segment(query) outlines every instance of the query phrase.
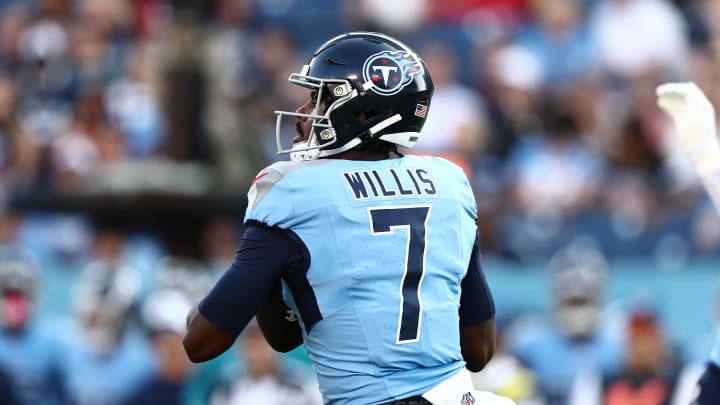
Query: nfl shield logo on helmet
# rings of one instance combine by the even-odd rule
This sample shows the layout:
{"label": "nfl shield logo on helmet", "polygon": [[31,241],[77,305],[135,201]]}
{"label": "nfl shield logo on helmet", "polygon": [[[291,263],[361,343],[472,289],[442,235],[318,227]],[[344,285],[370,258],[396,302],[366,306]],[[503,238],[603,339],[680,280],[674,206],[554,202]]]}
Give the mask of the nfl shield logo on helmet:
{"label": "nfl shield logo on helmet", "polygon": [[414,76],[423,72],[423,67],[417,57],[408,52],[400,50],[396,51],[383,51],[370,56],[364,63],[363,68],[363,78],[365,82],[372,82],[371,90],[382,95],[391,95],[396,94],[413,81]]}
{"label": "nfl shield logo on helmet", "polygon": [[470,405],[475,404],[475,400],[471,393],[469,392],[468,392],[464,394],[460,402],[460,405]]}

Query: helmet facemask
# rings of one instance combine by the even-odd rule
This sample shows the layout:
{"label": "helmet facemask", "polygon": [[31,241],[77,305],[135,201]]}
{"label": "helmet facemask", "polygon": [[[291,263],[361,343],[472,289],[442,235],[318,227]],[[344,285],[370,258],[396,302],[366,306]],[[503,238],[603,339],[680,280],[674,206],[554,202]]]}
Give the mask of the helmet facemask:
{"label": "helmet facemask", "polygon": [[[279,154],[290,154],[291,160],[314,160],[321,156],[320,149],[333,145],[338,139],[330,117],[332,111],[345,104],[348,100],[357,97],[358,93],[352,87],[348,80],[338,79],[327,79],[312,77],[304,74],[310,66],[305,65],[301,74],[294,73],[289,76],[289,82],[311,90],[317,90],[317,95],[314,107],[310,114],[285,111],[274,111],[277,116],[276,125],[276,141]],[[311,121],[311,129],[308,139],[293,144],[289,147],[284,146],[281,135],[282,121],[283,116],[303,118]],[[332,102],[325,112],[320,112],[323,101],[330,91]]]}

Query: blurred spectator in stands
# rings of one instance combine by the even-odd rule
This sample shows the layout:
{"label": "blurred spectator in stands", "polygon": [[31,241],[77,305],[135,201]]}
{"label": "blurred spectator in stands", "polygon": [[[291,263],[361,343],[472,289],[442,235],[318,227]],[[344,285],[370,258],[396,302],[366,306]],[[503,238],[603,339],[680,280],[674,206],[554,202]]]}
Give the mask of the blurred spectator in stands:
{"label": "blurred spectator in stands", "polygon": [[53,184],[56,190],[62,193],[75,193],[83,191],[83,178],[96,171],[103,163],[116,162],[125,157],[125,139],[111,124],[108,119],[102,94],[96,91],[92,90],[80,95],[75,108],[75,112],[72,124],[68,131],[59,136],[52,145],[53,164],[55,169]]}
{"label": "blurred spectator in stands", "polygon": [[480,91],[486,98],[486,104],[488,127],[486,135],[481,141],[483,153],[504,159],[510,154],[517,141],[522,135],[537,131],[539,122],[536,112],[538,93],[543,82],[545,73],[542,64],[538,58],[526,48],[513,44],[500,42],[489,47],[478,54],[481,75],[479,79]]}
{"label": "blurred spectator in stands", "polygon": [[[288,86],[282,85],[292,73],[297,72],[297,67],[305,64],[308,60],[303,60],[298,57],[294,57],[286,63],[282,70],[277,71],[276,79],[272,82],[273,86],[265,91],[254,92],[251,97],[243,100],[243,105],[249,113],[249,121],[253,122],[261,140],[264,152],[263,157],[266,161],[275,161],[279,159],[288,159],[287,156],[277,154],[276,136],[276,117],[272,112],[281,108],[293,110],[294,106],[305,101],[307,95],[300,86]],[[280,134],[286,141],[290,142],[290,138],[294,137],[296,130],[293,122],[283,120],[281,123],[282,127]]]}
{"label": "blurred spectator in stands", "polygon": [[147,341],[130,327],[141,286],[139,277],[134,270],[119,263],[96,261],[87,266],[76,288],[75,301],[76,313],[80,327],[76,334],[67,339],[68,348],[64,354],[62,366],[62,376],[65,383],[65,390],[70,403],[81,405],[112,404],[120,404],[127,400],[151,378],[156,368],[155,359]]}
{"label": "blurred spectator in stands", "polygon": [[[217,158],[216,162],[218,181],[222,190],[227,192],[244,193],[251,180],[267,162],[263,149],[258,120],[272,120],[272,111],[268,108],[263,109],[260,115],[255,117],[253,109],[267,106],[263,98],[274,91],[274,78],[269,77],[271,72],[256,68],[260,56],[267,50],[268,58],[276,62],[271,71],[282,69],[291,62],[284,59],[293,49],[294,44],[286,34],[280,34],[279,30],[268,30],[276,34],[269,34],[270,40],[260,41],[252,26],[255,13],[253,1],[243,0],[221,0],[218,5],[217,20],[207,28],[205,70],[208,79],[207,98],[207,124],[212,140],[216,145]],[[263,49],[262,45],[269,45],[268,49]]]}
{"label": "blurred spectator in stands", "polygon": [[542,62],[545,82],[552,85],[585,78],[591,76],[596,66],[595,51],[590,34],[583,20],[584,10],[582,2],[575,0],[531,0],[531,7],[534,18],[533,23],[521,29],[516,39],[519,45],[526,47]]}
{"label": "blurred spectator in stands", "polygon": [[175,2],[178,8],[177,12],[157,41],[157,58],[159,77],[158,85],[161,105],[167,127],[163,152],[173,161],[196,161],[206,163],[212,162],[215,156],[216,149],[208,134],[208,128],[205,124],[208,104],[206,96],[208,89],[208,76],[204,73],[205,55],[205,38],[203,24],[203,17],[196,8],[201,8],[201,2]]}
{"label": "blurred spectator in stands", "polygon": [[479,154],[485,123],[483,102],[475,92],[458,82],[458,72],[457,57],[451,48],[444,44],[437,42],[428,45],[419,52],[431,73],[435,88],[433,99],[423,131],[423,135],[416,145],[412,153],[441,155],[454,161],[469,170],[469,162]]}
{"label": "blurred spectator in stands", "polygon": [[37,144],[45,146],[70,125],[73,99],[77,88],[73,75],[74,64],[73,64],[67,16],[61,7],[53,11],[52,2],[41,2],[37,15],[33,15],[32,22],[27,25],[17,39],[16,45],[20,56],[20,64],[15,72],[15,83],[21,97],[19,106],[21,122]]}
{"label": "blurred spectator in stands", "polygon": [[311,374],[304,364],[300,369],[294,369],[286,363],[282,362],[277,352],[272,349],[266,341],[257,323],[253,320],[243,331],[241,343],[238,351],[244,360],[246,367],[245,373],[239,378],[229,381],[227,386],[219,386],[212,396],[211,405],[274,404],[285,404],[312,405],[321,404],[322,401],[317,383],[307,380]]}
{"label": "blurred spectator in stands", "polygon": [[524,138],[515,151],[515,158],[511,164],[513,175],[514,200],[520,210],[526,213],[541,212],[556,209],[567,215],[576,212],[593,199],[597,190],[601,162],[591,153],[581,140],[575,117],[571,113],[571,109],[567,99],[562,92],[547,94],[542,101],[540,118],[542,123],[542,132]]}
{"label": "blurred spectator in stands", "polygon": [[574,118],[580,135],[587,146],[597,155],[602,158],[608,148],[612,148],[611,142],[617,127],[615,120],[606,119],[616,112],[615,100],[606,90],[599,80],[595,78],[590,79],[574,82],[565,86],[561,86],[561,91],[568,99],[567,103],[570,113]]}
{"label": "blurred spectator in stands", "polygon": [[30,12],[27,7],[17,3],[10,5],[6,5],[2,10],[0,17],[0,65],[4,71],[14,76],[18,74],[21,62],[19,39],[26,28],[29,21]]}
{"label": "blurred spectator in stands", "polygon": [[227,156],[225,160],[237,162],[237,151],[243,150],[246,174],[251,174],[250,178],[244,178],[242,182],[236,181],[233,186],[238,191],[246,187],[262,165],[278,159],[275,143],[275,118],[273,111],[288,105],[296,98],[286,96],[297,89],[287,90],[286,83],[290,73],[306,62],[298,59],[295,50],[298,45],[289,31],[281,27],[274,27],[259,31],[253,39],[251,46],[251,63],[247,66],[250,71],[242,72],[245,78],[252,76],[252,80],[240,79],[244,86],[244,92],[239,100],[246,122],[241,122],[241,129],[245,131],[242,137],[238,137],[234,132],[232,136],[236,141],[234,156]]}
{"label": "blurred spectator in stands", "polygon": [[124,133],[126,139],[128,151],[128,157],[137,159],[152,157],[156,155],[163,140],[164,132],[164,122],[156,92],[152,80],[153,70],[151,48],[139,43],[130,53],[126,63],[124,74],[112,82],[107,88],[104,95],[104,99],[110,122]]}
{"label": "blurred spectator in stands", "polygon": [[127,405],[159,404],[168,405],[179,405],[187,403],[184,394],[185,386],[192,371],[192,365],[184,353],[182,345],[182,339],[185,329],[185,314],[192,308],[192,304],[181,291],[168,288],[163,288],[155,291],[144,301],[141,308],[143,325],[147,331],[158,364],[155,374],[151,379],[146,380],[141,388],[126,401]]}
{"label": "blurred spectator in stands", "polygon": [[661,0],[609,0],[597,2],[590,14],[590,28],[598,49],[599,66],[612,78],[623,79],[630,79],[651,70],[659,70],[668,74],[677,74],[685,70],[687,43],[684,22],[678,10],[669,2]]}
{"label": "blurred spectator in stands", "polygon": [[59,378],[59,368],[62,353],[57,327],[49,325],[34,314],[37,305],[40,280],[40,275],[36,263],[30,256],[12,248],[3,248],[0,253],[0,368],[6,371],[10,380],[14,396],[23,404],[57,404],[62,397],[61,384]]}
{"label": "blurred spectator in stands", "polygon": [[0,191],[0,201],[4,201],[9,197],[5,192],[24,192],[32,187],[39,172],[41,160],[41,151],[31,137],[20,124],[17,114],[19,100],[10,77],[0,75],[0,182],[3,186]]}
{"label": "blurred spectator in stands", "polygon": [[545,321],[520,321],[514,325],[508,336],[508,348],[536,375],[539,392],[547,405],[566,405],[574,379],[582,370],[598,370],[602,372],[614,372],[619,368],[622,354],[622,339],[620,328],[604,317],[604,295],[607,278],[606,260],[597,250],[583,245],[574,245],[558,252],[548,264],[547,275],[552,303],[550,318]]}
{"label": "blurred spectator in stands", "polygon": [[610,247],[610,251],[616,255],[647,256],[652,249],[651,242],[648,242],[646,237],[654,216],[661,216],[655,201],[653,190],[644,182],[644,178],[628,172],[615,172],[608,175],[608,179],[604,187],[607,191],[603,196],[603,203],[605,207],[604,220],[608,222],[611,228],[611,235],[603,242]]}
{"label": "blurred spectator in stands", "polygon": [[485,97],[484,102],[487,124],[480,141],[481,155],[472,162],[472,175],[478,208],[478,222],[482,245],[486,253],[504,254],[506,249],[499,230],[502,214],[507,209],[506,180],[504,174],[506,162],[522,135],[536,131],[538,127],[537,106],[537,94],[543,78],[542,65],[533,54],[523,47],[501,41],[484,47],[476,47],[477,73],[480,93]]}
{"label": "blurred spectator in stands", "polygon": [[430,2],[429,7],[429,19],[434,22],[444,24],[454,24],[461,25],[467,22],[469,16],[471,18],[481,16],[488,20],[498,20],[509,25],[516,25],[526,20],[528,11],[527,6],[528,0],[449,0],[441,3],[435,2]]}
{"label": "blurred spectator in stands", "polygon": [[720,14],[720,5],[716,1],[708,0],[704,0],[684,1],[680,0],[674,2],[683,12],[687,21],[688,35],[693,49],[702,48],[714,53],[720,48],[720,25],[718,25]]}
{"label": "blurred spectator in stands", "polygon": [[663,160],[659,134],[649,126],[648,118],[639,107],[639,104],[634,105],[626,105],[619,108],[626,108],[631,111],[626,111],[624,118],[618,121],[619,125],[612,143],[611,154],[607,157],[613,167],[623,170],[634,172],[650,180],[652,178],[658,178],[661,174]]}
{"label": "blurred spectator in stands", "polygon": [[21,243],[22,243],[19,236],[19,229],[21,226],[23,220],[23,216],[19,213],[7,207],[0,211],[0,246],[8,248],[19,248]]}
{"label": "blurred spectator in stands", "polygon": [[369,0],[355,1],[351,0],[345,2],[344,6],[352,21],[354,26],[359,27],[364,30],[384,32],[394,36],[399,36],[406,35],[421,28],[426,20],[431,1],[427,0],[405,0],[395,1],[390,8],[384,0]]}
{"label": "blurred spectator in stands", "polygon": [[73,25],[70,31],[69,43],[74,65],[73,79],[76,87],[80,92],[86,89],[101,89],[108,84],[113,77],[117,75],[122,67],[120,55],[113,55],[108,34],[83,19],[84,23]]}
{"label": "blurred spectator in stands", "polygon": [[568,225],[575,216],[591,207],[596,198],[601,179],[603,162],[588,148],[581,138],[575,117],[572,113],[571,100],[560,90],[546,94],[541,101],[539,112],[542,127],[539,133],[525,135],[515,148],[508,164],[508,184],[513,212],[504,225],[503,234],[508,248],[520,257],[545,257],[561,246],[568,237]]}
{"label": "blurred spectator in stands", "polygon": [[220,0],[218,4],[217,17],[207,28],[206,68],[211,81],[209,85],[211,102],[219,102],[218,107],[230,108],[237,99],[244,97],[257,86],[254,80],[247,80],[252,65],[255,61],[252,45],[255,34],[252,25],[254,14],[254,6],[251,0]]}
{"label": "blurred spectator in stands", "polygon": [[[132,4],[125,2],[118,2],[111,0],[84,0],[75,5],[75,17],[80,20],[84,21],[89,27],[108,39],[111,43],[110,55],[108,55],[111,60],[119,60],[116,58],[123,56],[123,47],[127,46],[127,41],[132,39],[129,35],[131,27],[131,12]],[[122,64],[116,64],[117,67],[122,67]]]}
{"label": "blurred spectator in stands", "polygon": [[601,374],[584,374],[577,379],[569,405],[639,405],[643,404],[672,405],[686,405],[687,401],[681,402],[679,397],[680,393],[676,388],[680,372],[679,365],[655,312],[649,308],[635,308],[630,312],[626,332],[626,344],[622,368],[615,373]]}

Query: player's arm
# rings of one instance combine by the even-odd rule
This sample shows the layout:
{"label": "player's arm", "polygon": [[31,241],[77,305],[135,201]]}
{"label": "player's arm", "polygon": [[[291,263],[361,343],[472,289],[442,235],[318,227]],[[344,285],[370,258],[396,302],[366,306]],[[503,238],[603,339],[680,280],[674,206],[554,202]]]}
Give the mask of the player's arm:
{"label": "player's arm", "polygon": [[703,92],[692,81],[684,83],[667,83],[657,87],[656,93],[658,105],[672,118],[680,145],[692,162],[696,172],[700,177],[704,186],[716,207],[720,212],[720,146],[717,139],[715,110]]}
{"label": "player's arm", "polygon": [[496,342],[495,307],[492,295],[482,270],[480,261],[479,238],[476,238],[467,273],[461,285],[462,290],[460,304],[460,337],[461,351],[468,369],[472,371],[480,371],[493,356]]}
{"label": "player's arm", "polygon": [[[187,330],[183,342],[187,354],[191,361],[198,362],[210,360],[227,350],[249,322],[267,304],[278,298],[269,299],[291,262],[297,257],[298,245],[282,232],[261,226],[249,225],[243,235],[235,261],[196,309],[189,314]],[[262,321],[267,324],[269,317]]]}
{"label": "player's arm", "polygon": [[189,358],[192,362],[203,362],[211,359],[226,351],[234,342],[237,336],[218,327],[201,314],[196,306],[189,313],[187,319],[187,331],[182,343]]}

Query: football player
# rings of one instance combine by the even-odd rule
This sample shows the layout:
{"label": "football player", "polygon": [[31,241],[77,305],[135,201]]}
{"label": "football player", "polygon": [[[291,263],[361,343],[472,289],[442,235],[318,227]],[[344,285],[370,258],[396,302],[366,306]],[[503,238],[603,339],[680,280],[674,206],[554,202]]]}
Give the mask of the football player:
{"label": "football player", "polygon": [[[496,404],[513,402],[489,393],[474,393],[468,370],[480,370],[492,356],[495,344],[495,307],[481,268],[476,223],[476,206],[470,184],[460,168],[441,158],[403,155],[397,148],[411,148],[420,136],[431,102],[433,83],[425,63],[409,47],[383,34],[355,31],[335,37],[319,47],[299,73],[290,74],[289,81],[308,90],[311,98],[295,112],[276,111],[278,153],[289,154],[292,161],[276,163],[260,171],[249,190],[244,233],[235,262],[189,317],[184,347],[193,362],[207,361],[228,349],[255,314],[268,342],[278,351],[289,351],[304,342],[314,365],[326,404]],[[296,122],[297,136],[287,145],[280,134],[283,119],[290,117]]]}
{"label": "football player", "polygon": [[62,394],[58,368],[61,352],[58,348],[57,329],[54,323],[34,316],[39,288],[39,269],[36,261],[29,255],[13,248],[1,248],[0,253],[0,368],[6,372],[14,395],[20,404],[41,404],[54,403]]}
{"label": "football player", "polygon": [[78,333],[72,334],[68,340],[61,366],[66,395],[69,403],[80,405],[89,405],[122,404],[153,375],[156,365],[154,356],[149,344],[142,335],[129,328],[132,313],[139,297],[141,285],[140,277],[134,269],[115,262],[101,260],[92,262],[84,269],[74,294],[75,308],[80,326]]}
{"label": "football player", "polygon": [[[658,104],[672,119],[675,125],[677,137],[682,148],[691,161],[695,170],[716,208],[720,213],[720,146],[717,139],[715,110],[701,89],[691,82],[682,83],[667,83],[658,87],[656,92]],[[708,363],[698,385],[699,389],[694,404],[699,405],[709,405],[720,404],[720,335],[718,335]]]}

